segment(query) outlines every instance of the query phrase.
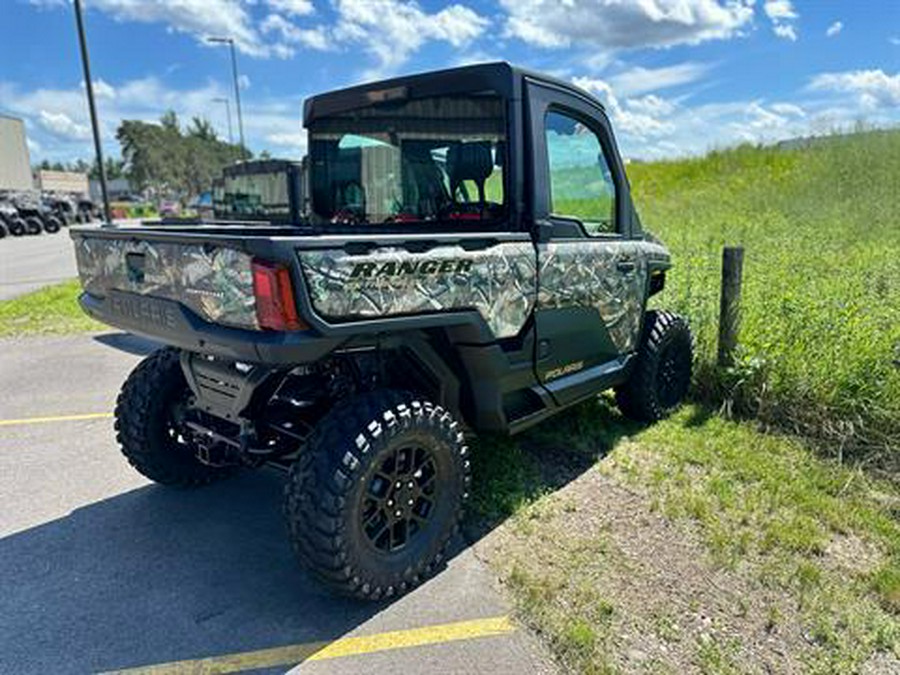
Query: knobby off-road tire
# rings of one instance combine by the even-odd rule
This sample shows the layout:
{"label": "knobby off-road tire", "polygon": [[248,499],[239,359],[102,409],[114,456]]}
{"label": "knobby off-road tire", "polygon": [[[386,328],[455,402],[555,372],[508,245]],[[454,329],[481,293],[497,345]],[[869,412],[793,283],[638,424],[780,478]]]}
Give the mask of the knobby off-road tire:
{"label": "knobby off-road tire", "polygon": [[655,422],[669,415],[686,397],[691,381],[693,354],[693,341],[687,321],[682,317],[667,311],[651,311],[646,313],[644,328],[635,366],[628,381],[616,389],[617,405],[626,417],[643,422]]}
{"label": "knobby off-road tire", "polygon": [[339,404],[321,421],[291,470],[284,505],[291,542],[299,558],[322,582],[341,594],[374,601],[406,593],[439,570],[445,561],[449,544],[458,529],[470,481],[468,449],[460,425],[447,410],[409,393],[385,390],[353,397]]}
{"label": "knobby off-road tire", "polygon": [[194,487],[204,485],[234,473],[234,467],[214,467],[204,464],[197,459],[194,447],[177,430],[177,418],[185,403],[190,392],[179,361],[179,350],[172,348],[163,348],[146,357],[129,375],[118,397],[115,412],[115,427],[122,452],[134,468],[149,479],[161,484],[179,487]]}
{"label": "knobby off-road tire", "polygon": [[30,216],[25,219],[26,225],[26,233],[29,235],[40,235],[43,231],[43,222],[38,216]]}
{"label": "knobby off-road tire", "polygon": [[27,231],[27,224],[24,219],[17,217],[10,219],[9,232],[12,236],[17,237],[25,235]]}
{"label": "knobby off-road tire", "polygon": [[45,233],[49,234],[53,234],[57,233],[61,230],[62,226],[61,221],[57,217],[53,216],[49,216],[44,219],[43,225],[43,229]]}

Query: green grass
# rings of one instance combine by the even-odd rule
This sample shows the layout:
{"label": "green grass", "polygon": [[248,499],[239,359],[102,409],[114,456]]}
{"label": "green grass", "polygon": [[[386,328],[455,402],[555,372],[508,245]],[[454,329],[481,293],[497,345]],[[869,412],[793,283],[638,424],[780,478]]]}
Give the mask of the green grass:
{"label": "green grass", "polygon": [[76,279],[43,288],[10,300],[0,301],[0,337],[12,337],[39,334],[63,334],[103,329],[104,326],[87,316],[77,304],[77,298],[80,292],[80,285]]}
{"label": "green grass", "polygon": [[[513,540],[494,560],[518,607],[520,618],[542,635],[561,662],[573,672],[615,672],[616,638],[628,622],[637,622],[670,644],[682,639],[673,627],[682,616],[624,616],[604,597],[603,580],[617,563],[616,544],[603,532],[588,535],[557,523],[574,508],[553,490],[586,471],[596,471],[595,461],[604,456],[598,468],[617,482],[645,495],[647,505],[671,522],[689,523],[699,534],[711,565],[777,594],[792,613],[788,620],[775,605],[766,610],[771,631],[798,625],[804,636],[804,672],[835,673],[853,672],[876,651],[900,655],[900,491],[893,484],[877,480],[865,472],[827,461],[793,437],[761,433],[753,423],[729,421],[698,405],[687,407],[671,419],[643,430],[621,418],[606,399],[582,405],[516,440],[491,438],[480,441],[475,455],[474,520],[485,520],[491,528],[506,517],[505,530]],[[739,662],[740,638],[697,643],[693,661],[702,673],[745,672]],[[833,546],[850,541],[849,569],[837,565]],[[591,506],[580,505],[577,518],[592,518]],[[741,597],[743,612],[756,598]]]}
{"label": "green grass", "polygon": [[[753,414],[779,426],[830,441],[847,455],[859,450],[858,457],[894,456],[900,445],[900,192],[900,130],[835,137],[811,147],[793,150],[741,147],[697,159],[632,165],[627,168],[643,223],[672,249],[676,265],[658,302],[688,315],[697,337],[700,394],[716,400],[727,400],[741,412]],[[722,245],[745,246],[741,357],[736,369],[722,375],[713,368],[717,320]]]}

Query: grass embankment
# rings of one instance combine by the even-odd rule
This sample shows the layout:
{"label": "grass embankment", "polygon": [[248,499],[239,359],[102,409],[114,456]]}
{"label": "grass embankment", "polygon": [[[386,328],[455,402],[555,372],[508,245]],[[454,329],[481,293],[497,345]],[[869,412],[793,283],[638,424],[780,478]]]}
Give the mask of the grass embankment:
{"label": "grass embankment", "polygon": [[[700,394],[733,403],[738,409],[781,427],[826,440],[845,454],[885,461],[900,451],[900,254],[900,131],[867,133],[831,138],[806,148],[790,150],[744,147],[685,161],[630,165],[629,174],[644,224],[672,249],[676,265],[658,302],[688,315],[697,336]],[[717,375],[713,369],[722,245],[745,246],[741,361],[732,372]]]}
{"label": "grass embankment", "polygon": [[[476,455],[473,523],[493,531],[476,547],[497,569],[516,602],[520,618],[543,636],[563,665],[572,672],[731,673],[783,672],[850,673],[866,664],[881,673],[900,667],[900,532],[900,493],[895,486],[820,458],[795,439],[759,433],[751,424],[726,420],[698,406],[690,406],[671,419],[645,430],[625,420],[603,399],[564,414],[559,421],[514,440],[493,438],[482,441]],[[502,528],[492,526],[509,516]]]}
{"label": "grass embankment", "polygon": [[[582,406],[519,439],[484,439],[478,446],[472,522],[477,534],[493,530],[478,546],[513,593],[521,619],[543,635],[562,664],[572,671],[589,673],[900,672],[900,491],[896,479],[880,481],[862,467],[895,467],[900,446],[900,210],[900,132],[854,135],[795,150],[740,148],[692,160],[629,166],[629,174],[645,226],[672,248],[676,265],[658,302],[688,315],[697,338],[697,397],[712,408],[694,406],[647,430],[624,421],[605,400]],[[738,243],[746,248],[740,363],[724,373],[714,369],[721,248]],[[712,412],[724,402],[724,408],[765,421],[775,433],[761,434],[757,423],[728,421]],[[801,437],[778,435],[778,429],[799,432]]]}
{"label": "grass embankment", "polygon": [[103,325],[88,317],[78,305],[77,298],[80,292],[80,286],[77,279],[50,286],[9,300],[0,301],[0,337],[12,337],[37,334],[62,334],[102,329]]}

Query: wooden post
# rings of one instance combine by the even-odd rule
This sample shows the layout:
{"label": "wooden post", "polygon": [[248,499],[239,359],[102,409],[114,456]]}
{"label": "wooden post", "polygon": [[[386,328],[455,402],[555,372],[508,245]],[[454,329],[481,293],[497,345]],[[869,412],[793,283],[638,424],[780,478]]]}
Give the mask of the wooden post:
{"label": "wooden post", "polygon": [[734,359],[734,353],[737,346],[741,319],[740,312],[743,259],[744,247],[724,247],[723,252],[718,347],[718,364],[723,367],[733,365]]}

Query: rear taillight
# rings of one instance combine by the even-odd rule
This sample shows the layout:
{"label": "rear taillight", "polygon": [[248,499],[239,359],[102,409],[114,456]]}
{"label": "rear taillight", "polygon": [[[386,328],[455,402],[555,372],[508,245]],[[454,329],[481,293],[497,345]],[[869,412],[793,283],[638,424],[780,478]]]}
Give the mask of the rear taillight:
{"label": "rear taillight", "polygon": [[261,328],[282,331],[306,330],[308,326],[300,320],[293,292],[289,270],[284,266],[254,258],[252,262],[252,269],[257,320]]}

